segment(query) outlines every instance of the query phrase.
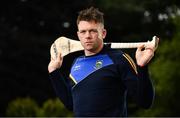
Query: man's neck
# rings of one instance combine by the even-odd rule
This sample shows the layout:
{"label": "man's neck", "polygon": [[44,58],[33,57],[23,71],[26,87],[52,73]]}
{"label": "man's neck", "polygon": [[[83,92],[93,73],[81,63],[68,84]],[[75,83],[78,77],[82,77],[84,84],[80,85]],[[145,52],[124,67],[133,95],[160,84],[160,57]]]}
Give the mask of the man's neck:
{"label": "man's neck", "polygon": [[97,50],[91,51],[85,50],[84,53],[85,51],[85,56],[91,56],[95,55],[100,52],[103,48],[103,45],[101,45]]}

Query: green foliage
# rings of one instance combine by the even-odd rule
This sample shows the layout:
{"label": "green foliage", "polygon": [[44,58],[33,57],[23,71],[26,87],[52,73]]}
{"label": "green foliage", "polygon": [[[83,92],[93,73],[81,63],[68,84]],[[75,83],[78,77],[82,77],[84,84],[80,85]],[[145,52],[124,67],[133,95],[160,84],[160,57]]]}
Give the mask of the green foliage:
{"label": "green foliage", "polygon": [[[180,85],[179,87],[180,79],[180,72],[179,74],[180,66],[180,62],[179,64],[180,56],[180,41],[179,43],[180,36],[180,32],[177,31],[172,39],[173,40],[167,40],[160,45],[156,54],[155,61],[151,64],[150,69],[152,75],[152,79],[154,80],[155,89],[156,93],[155,99],[153,107],[149,110],[141,110],[136,114],[139,116],[165,116],[178,116],[179,114],[179,107],[180,91],[179,93]],[[178,15],[174,20],[175,26],[176,24],[177,29],[180,29],[180,18]]]}
{"label": "green foliage", "polygon": [[38,109],[38,107],[35,101],[31,99],[28,97],[26,98],[18,98],[8,104],[6,115],[6,116],[10,117],[14,116],[12,117],[32,117],[36,116],[36,113]]}
{"label": "green foliage", "polygon": [[68,117],[73,116],[72,113],[73,112],[68,111],[60,101],[58,98],[56,99],[50,99],[45,102],[44,103],[41,110],[38,115],[38,116],[49,117]]}
{"label": "green foliage", "polygon": [[[178,38],[180,35],[179,31],[180,29],[180,16],[178,15],[173,19],[172,18],[172,22],[176,25],[176,30],[177,34],[176,35],[178,36],[173,38]],[[179,12],[180,12],[180,8],[179,11],[176,9],[176,12]],[[177,14],[179,13],[175,13]]]}
{"label": "green foliage", "polygon": [[6,112],[6,116],[11,117],[71,117],[73,116],[72,112],[68,111],[60,101],[57,97],[57,99],[50,99],[44,102],[42,107],[39,107],[37,103],[32,99],[28,97],[26,98],[18,98],[14,100],[9,103]]}

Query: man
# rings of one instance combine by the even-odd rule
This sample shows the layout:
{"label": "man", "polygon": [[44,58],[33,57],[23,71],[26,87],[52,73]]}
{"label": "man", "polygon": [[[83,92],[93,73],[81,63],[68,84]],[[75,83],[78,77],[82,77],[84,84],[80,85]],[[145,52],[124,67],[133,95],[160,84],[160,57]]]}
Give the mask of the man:
{"label": "man", "polygon": [[151,45],[144,47],[143,45],[138,48],[136,52],[136,61],[138,66],[137,68],[135,64],[131,58],[126,54],[119,50],[114,50],[109,48],[103,44],[103,40],[106,36],[106,31],[104,27],[103,13],[97,9],[93,7],[80,11],[77,21],[78,30],[77,34],[79,39],[81,43],[84,48],[84,55],[77,58],[74,62],[71,69],[69,77],[67,78],[62,75],[63,70],[60,69],[63,61],[63,57],[59,54],[57,59],[52,58],[48,66],[49,75],[52,82],[54,88],[58,96],[63,103],[69,110],[73,110],[75,116],[127,116],[127,96],[131,96],[134,98],[138,105],[144,108],[149,108],[153,102],[154,94],[153,87],[148,75],[147,64],[151,59],[154,55],[155,48]]}

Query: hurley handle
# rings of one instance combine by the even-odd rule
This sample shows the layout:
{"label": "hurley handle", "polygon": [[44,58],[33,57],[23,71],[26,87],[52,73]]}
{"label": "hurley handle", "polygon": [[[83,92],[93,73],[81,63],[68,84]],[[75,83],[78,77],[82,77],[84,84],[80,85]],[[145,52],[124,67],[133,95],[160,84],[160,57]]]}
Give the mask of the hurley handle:
{"label": "hurley handle", "polygon": [[[57,58],[58,53],[61,53],[62,56],[68,55],[70,53],[82,50],[84,49],[81,44],[80,41],[77,41],[69,38],[63,37],[59,37],[59,38],[55,40],[53,44],[51,46],[50,51],[51,57],[55,59],[56,58]],[[145,47],[150,44],[154,46],[155,48],[155,50],[158,46],[159,38],[157,36],[153,36],[152,41],[142,42],[138,42],[134,43],[136,42],[124,43],[104,43],[106,44],[110,44],[111,48],[116,48],[114,49],[123,48],[136,48],[140,46],[140,45],[144,45]]]}

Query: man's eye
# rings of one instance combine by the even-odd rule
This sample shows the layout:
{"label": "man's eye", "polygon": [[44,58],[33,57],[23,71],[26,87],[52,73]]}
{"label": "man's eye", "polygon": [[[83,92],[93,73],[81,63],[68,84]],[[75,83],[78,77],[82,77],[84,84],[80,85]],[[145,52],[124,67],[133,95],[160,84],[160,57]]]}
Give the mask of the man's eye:
{"label": "man's eye", "polygon": [[80,31],[81,34],[84,34],[86,32],[84,31]]}
{"label": "man's eye", "polygon": [[98,31],[96,29],[92,29],[91,31],[90,29],[90,33],[96,33]]}

